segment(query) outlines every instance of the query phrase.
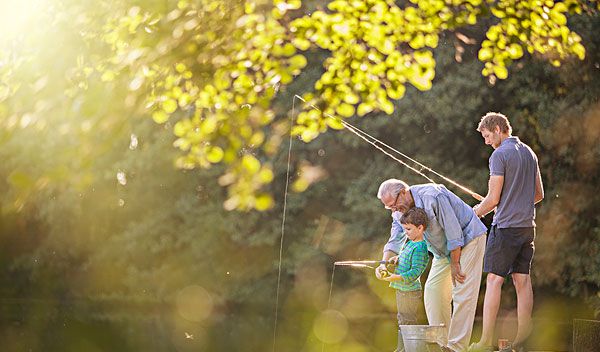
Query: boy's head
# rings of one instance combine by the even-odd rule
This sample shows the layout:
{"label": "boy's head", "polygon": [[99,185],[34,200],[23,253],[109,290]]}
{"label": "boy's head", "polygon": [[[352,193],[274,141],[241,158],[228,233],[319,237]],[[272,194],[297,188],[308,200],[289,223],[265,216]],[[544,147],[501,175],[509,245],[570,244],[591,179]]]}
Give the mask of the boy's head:
{"label": "boy's head", "polygon": [[401,218],[400,221],[408,237],[412,241],[423,241],[423,234],[427,227],[428,220],[427,215],[422,208],[413,207],[405,212]]}

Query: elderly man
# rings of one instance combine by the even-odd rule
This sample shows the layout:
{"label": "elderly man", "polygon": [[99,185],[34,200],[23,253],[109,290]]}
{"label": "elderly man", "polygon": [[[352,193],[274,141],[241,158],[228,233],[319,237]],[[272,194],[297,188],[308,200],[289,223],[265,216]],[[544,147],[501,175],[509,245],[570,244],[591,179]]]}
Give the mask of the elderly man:
{"label": "elderly man", "polygon": [[[377,195],[386,208],[392,211],[392,225],[390,238],[384,248],[383,259],[387,260],[398,253],[405,236],[399,220],[402,213],[415,206],[424,209],[427,214],[429,223],[424,236],[428,249],[434,256],[431,269],[425,285],[424,294],[425,308],[428,320],[431,325],[445,324],[448,328],[448,350],[461,351],[468,347],[472,331],[482,273],[482,266],[486,241],[486,227],[475,214],[472,208],[442,185],[428,184],[408,186],[405,182],[395,179],[388,179],[381,184]],[[376,269],[376,277],[382,279],[381,271],[385,268],[381,266]]]}

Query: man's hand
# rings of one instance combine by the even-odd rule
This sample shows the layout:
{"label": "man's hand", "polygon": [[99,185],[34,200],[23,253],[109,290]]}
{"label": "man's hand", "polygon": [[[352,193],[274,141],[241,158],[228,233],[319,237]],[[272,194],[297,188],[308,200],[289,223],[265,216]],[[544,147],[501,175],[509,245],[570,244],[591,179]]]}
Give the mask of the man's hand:
{"label": "man's hand", "polygon": [[456,282],[463,284],[467,276],[461,271],[460,263],[458,260],[458,262],[451,261],[451,274],[452,278],[453,286],[456,286]]}

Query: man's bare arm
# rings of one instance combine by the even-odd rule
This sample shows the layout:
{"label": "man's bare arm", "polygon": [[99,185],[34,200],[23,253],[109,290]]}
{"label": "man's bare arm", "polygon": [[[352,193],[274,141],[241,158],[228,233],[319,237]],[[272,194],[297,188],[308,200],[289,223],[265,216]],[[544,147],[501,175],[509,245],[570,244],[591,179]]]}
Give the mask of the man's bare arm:
{"label": "man's bare arm", "polygon": [[537,174],[535,188],[535,193],[534,204],[536,204],[543,200],[544,196],[544,192],[542,180],[540,171],[538,166],[537,170]]}
{"label": "man's bare arm", "polygon": [[474,207],[477,216],[480,217],[484,216],[496,208],[500,200],[504,180],[504,176],[497,176],[495,175],[490,177],[488,184],[488,192],[486,196],[482,202]]}

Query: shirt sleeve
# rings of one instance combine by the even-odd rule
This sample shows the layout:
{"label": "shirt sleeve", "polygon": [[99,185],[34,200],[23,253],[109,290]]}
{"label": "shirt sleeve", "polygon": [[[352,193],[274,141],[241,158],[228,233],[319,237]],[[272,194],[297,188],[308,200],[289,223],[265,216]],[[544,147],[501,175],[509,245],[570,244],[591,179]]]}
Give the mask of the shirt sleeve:
{"label": "shirt sleeve", "polygon": [[439,224],[443,228],[447,241],[447,249],[451,251],[464,245],[463,232],[454,209],[445,195],[438,195],[434,204],[437,208],[436,214]]}
{"label": "shirt sleeve", "polygon": [[399,220],[399,212],[392,212],[392,223],[390,233],[390,237],[388,241],[384,247],[383,252],[389,251],[393,252],[397,254],[400,252],[400,247],[405,238],[405,234],[402,226]]}
{"label": "shirt sleeve", "polygon": [[427,248],[424,242],[420,242],[414,249],[411,258],[411,269],[407,271],[398,274],[400,275],[405,282],[409,283],[417,280],[422,274],[426,268],[428,263],[429,259]]}
{"label": "shirt sleeve", "polygon": [[489,162],[490,176],[504,176],[505,172],[505,168],[504,161],[501,155],[498,151],[494,151],[490,157]]}

